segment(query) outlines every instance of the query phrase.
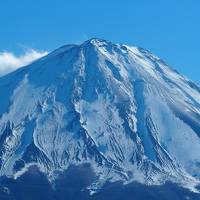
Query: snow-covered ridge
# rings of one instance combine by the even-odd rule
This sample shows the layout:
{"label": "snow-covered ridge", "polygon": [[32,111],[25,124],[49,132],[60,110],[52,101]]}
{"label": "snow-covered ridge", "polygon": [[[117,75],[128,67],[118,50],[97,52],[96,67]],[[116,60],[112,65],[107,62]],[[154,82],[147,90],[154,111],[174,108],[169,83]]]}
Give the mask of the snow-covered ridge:
{"label": "snow-covered ridge", "polygon": [[71,165],[78,165],[84,163],[90,163],[99,177],[93,187],[100,186],[108,180],[112,181],[121,180],[129,182],[134,180],[148,184],[160,184],[168,180],[180,183],[194,185],[199,181],[200,177],[200,87],[194,83],[170,68],[163,61],[145,49],[119,44],[115,44],[99,39],[91,39],[79,45],[66,45],[56,50],[28,66],[0,78],[0,171],[1,175],[12,175],[16,177],[26,171],[27,166],[36,165],[52,179],[56,178],[55,174],[57,170],[61,171],[66,169]]}

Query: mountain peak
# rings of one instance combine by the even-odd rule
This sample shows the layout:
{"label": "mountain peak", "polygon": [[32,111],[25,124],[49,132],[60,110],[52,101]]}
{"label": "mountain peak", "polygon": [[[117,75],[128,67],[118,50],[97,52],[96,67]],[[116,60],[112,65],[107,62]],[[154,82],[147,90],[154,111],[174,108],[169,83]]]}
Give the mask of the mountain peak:
{"label": "mountain peak", "polygon": [[107,41],[108,40],[97,38],[92,38],[88,40],[87,40],[80,45],[83,46],[84,46],[89,44],[97,47],[98,48],[99,48],[106,45],[110,44],[115,45],[113,44],[112,43]]}
{"label": "mountain peak", "polygon": [[85,41],[84,43],[89,43],[98,42],[96,43],[101,42],[108,42],[104,39],[99,38],[93,37],[95,38],[91,38]]}

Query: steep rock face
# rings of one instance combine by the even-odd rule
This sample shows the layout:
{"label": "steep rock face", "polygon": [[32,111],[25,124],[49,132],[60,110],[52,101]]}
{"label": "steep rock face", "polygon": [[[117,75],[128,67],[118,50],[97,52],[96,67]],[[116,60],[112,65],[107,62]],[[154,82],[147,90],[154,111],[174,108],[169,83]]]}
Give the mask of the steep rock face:
{"label": "steep rock face", "polygon": [[67,45],[60,48],[35,62],[8,75],[0,78],[0,94],[1,98],[0,115],[0,174],[18,177],[31,165],[36,165],[48,175],[49,179],[54,179],[57,171],[65,170],[71,165],[77,165],[85,163],[90,163],[97,175],[98,185],[108,180],[114,181],[118,180],[129,181],[134,180],[149,184],[158,184],[169,180],[185,184],[198,182],[200,175],[200,87],[170,68],[161,60],[144,49],[120,44],[113,44],[104,40],[92,39],[80,45]]}

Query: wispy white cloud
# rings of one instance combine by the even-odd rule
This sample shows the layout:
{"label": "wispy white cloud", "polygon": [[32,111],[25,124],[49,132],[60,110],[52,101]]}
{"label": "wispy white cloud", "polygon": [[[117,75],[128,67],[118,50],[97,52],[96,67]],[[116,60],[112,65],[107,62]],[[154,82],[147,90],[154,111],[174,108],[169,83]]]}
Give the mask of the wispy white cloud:
{"label": "wispy white cloud", "polygon": [[4,75],[21,67],[29,64],[35,60],[41,57],[46,55],[49,52],[43,51],[39,51],[32,49],[27,49],[26,52],[21,55],[18,56],[11,52],[6,51],[0,52],[0,76]]}

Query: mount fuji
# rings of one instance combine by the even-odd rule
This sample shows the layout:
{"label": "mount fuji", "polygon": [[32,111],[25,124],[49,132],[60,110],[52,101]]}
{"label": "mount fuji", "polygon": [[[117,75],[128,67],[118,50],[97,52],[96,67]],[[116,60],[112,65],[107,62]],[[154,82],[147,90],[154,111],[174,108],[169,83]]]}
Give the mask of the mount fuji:
{"label": "mount fuji", "polygon": [[[79,45],[66,45],[30,64],[0,78],[0,173],[2,185],[5,179],[18,180],[31,171],[37,170],[46,177],[49,184],[53,185],[67,171],[72,168],[81,168],[82,173],[75,173],[75,176],[86,176],[89,167],[92,172],[93,177],[84,189],[94,195],[108,183],[112,184],[120,182],[125,186],[133,182],[151,187],[164,185],[169,182],[198,193],[197,187],[200,181],[200,86],[180,74],[175,70],[170,68],[165,62],[148,51],[142,48],[120,44],[114,44],[105,40],[93,38]],[[8,186],[1,186],[8,192],[12,192]]]}

